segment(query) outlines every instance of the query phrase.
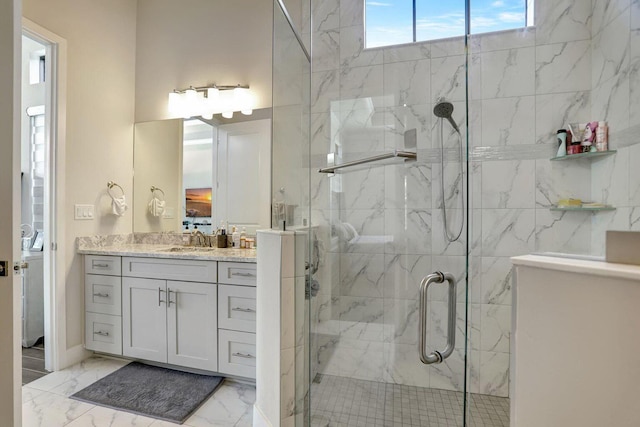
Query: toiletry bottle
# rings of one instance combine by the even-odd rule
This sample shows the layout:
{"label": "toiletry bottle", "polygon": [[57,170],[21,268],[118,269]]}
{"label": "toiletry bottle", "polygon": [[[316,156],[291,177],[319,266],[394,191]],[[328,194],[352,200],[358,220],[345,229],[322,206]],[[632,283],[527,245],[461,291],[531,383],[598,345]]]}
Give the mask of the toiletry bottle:
{"label": "toiletry bottle", "polygon": [[240,246],[240,234],[237,230],[237,228],[238,227],[234,226],[232,228],[232,247],[236,249],[238,249]]}
{"label": "toiletry bottle", "polygon": [[240,247],[241,249],[245,249],[246,247],[246,229],[244,226],[240,234]]}
{"label": "toiletry bottle", "polygon": [[561,157],[566,155],[567,153],[567,144],[566,146],[567,140],[567,131],[563,129],[557,131],[558,150],[556,156],[557,157]]}
{"label": "toiletry bottle", "polygon": [[220,233],[218,234],[217,239],[217,247],[220,248],[226,248],[227,246],[227,238],[226,231],[224,227],[224,223],[225,222],[221,221]]}
{"label": "toiletry bottle", "polygon": [[597,128],[596,133],[596,147],[597,151],[608,151],[608,130],[606,122],[600,121]]}

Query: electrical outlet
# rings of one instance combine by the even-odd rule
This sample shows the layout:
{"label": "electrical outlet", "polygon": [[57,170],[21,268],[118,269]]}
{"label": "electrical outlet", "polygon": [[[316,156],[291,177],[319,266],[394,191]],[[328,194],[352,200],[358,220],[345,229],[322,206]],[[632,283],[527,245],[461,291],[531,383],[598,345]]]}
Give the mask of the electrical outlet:
{"label": "electrical outlet", "polygon": [[82,204],[75,204],[75,210],[74,220],[94,220],[94,205]]}

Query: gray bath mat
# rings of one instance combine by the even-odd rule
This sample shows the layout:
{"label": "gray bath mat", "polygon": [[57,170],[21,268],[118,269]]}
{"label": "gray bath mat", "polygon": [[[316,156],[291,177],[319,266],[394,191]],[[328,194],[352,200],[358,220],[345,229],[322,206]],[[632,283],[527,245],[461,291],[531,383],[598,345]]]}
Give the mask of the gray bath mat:
{"label": "gray bath mat", "polygon": [[181,424],[222,384],[223,377],[201,375],[184,372],[132,362],[71,396],[71,398],[81,401],[158,419]]}

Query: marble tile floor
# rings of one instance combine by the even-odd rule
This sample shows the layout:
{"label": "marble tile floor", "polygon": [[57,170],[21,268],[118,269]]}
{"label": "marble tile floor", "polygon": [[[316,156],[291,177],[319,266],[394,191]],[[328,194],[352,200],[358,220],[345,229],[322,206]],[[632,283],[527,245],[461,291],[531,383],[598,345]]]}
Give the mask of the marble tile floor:
{"label": "marble tile floor", "polygon": [[[362,380],[326,375],[322,375],[319,383],[313,382],[311,389],[311,421],[312,427],[442,427],[462,427],[464,393],[450,391]],[[509,427],[509,399],[476,394],[470,396],[470,412],[469,427]]]}
{"label": "marble tile floor", "polygon": [[[102,357],[93,357],[67,369],[51,373],[22,387],[23,416],[22,427],[59,427],[63,426],[76,427],[161,427],[178,426],[176,424],[72,400],[69,396],[125,365],[129,361]],[[223,385],[182,425],[188,427],[251,427],[253,404],[255,400],[255,386],[226,380]]]}

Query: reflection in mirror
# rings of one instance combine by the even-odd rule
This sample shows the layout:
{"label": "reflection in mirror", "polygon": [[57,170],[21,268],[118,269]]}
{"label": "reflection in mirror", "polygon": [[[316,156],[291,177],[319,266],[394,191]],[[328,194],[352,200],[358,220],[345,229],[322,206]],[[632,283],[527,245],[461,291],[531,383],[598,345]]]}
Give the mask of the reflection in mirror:
{"label": "reflection in mirror", "polygon": [[223,223],[227,229],[234,225],[240,229],[245,228],[248,234],[255,234],[257,229],[271,227],[270,205],[271,147],[271,119],[264,113],[252,116],[255,120],[236,122],[232,120],[206,121],[195,119],[178,119],[139,123],[135,124],[134,163],[134,189],[133,200],[134,232],[192,231],[196,228],[206,234],[212,233]]}

